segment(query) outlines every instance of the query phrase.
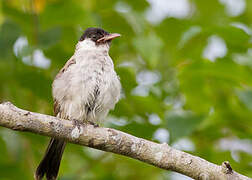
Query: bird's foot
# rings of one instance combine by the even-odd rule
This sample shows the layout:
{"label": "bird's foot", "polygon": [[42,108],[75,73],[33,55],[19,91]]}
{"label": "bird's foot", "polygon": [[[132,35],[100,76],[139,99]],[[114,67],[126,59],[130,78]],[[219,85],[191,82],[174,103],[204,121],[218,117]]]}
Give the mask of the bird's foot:
{"label": "bird's foot", "polygon": [[88,121],[87,123],[93,125],[95,128],[99,127],[99,124],[95,123],[91,121]]}
{"label": "bird's foot", "polygon": [[80,127],[84,124],[79,121],[80,120],[75,119],[70,120],[72,121],[73,125],[77,127],[79,130],[80,128]]}

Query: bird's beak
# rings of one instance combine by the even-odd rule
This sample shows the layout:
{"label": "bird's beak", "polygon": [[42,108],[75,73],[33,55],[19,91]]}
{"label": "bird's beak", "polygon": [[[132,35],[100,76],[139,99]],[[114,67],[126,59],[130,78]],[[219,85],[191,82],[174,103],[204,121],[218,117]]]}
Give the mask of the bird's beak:
{"label": "bird's beak", "polygon": [[114,40],[112,39],[122,36],[120,34],[116,33],[113,33],[106,35],[103,37],[97,40],[97,42],[102,42],[100,41],[107,42],[105,41]]}

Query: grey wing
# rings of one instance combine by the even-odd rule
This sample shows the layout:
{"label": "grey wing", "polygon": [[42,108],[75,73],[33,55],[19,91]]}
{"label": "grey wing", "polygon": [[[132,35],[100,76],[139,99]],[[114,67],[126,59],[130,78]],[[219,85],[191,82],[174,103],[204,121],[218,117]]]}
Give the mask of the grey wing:
{"label": "grey wing", "polygon": [[76,60],[72,57],[73,58],[70,58],[59,72],[56,76],[55,79],[59,78],[64,72],[66,72],[71,65],[76,64]]}
{"label": "grey wing", "polygon": [[[71,65],[76,64],[76,61],[73,57],[69,59],[63,67],[58,73],[55,78],[55,80],[61,77],[63,73],[65,73]],[[59,112],[60,114],[60,108],[61,110],[60,106],[60,102],[58,102],[58,100],[54,98],[54,115],[57,116],[58,116]]]}
{"label": "grey wing", "polygon": [[57,116],[60,112],[60,105],[56,99],[54,99],[54,115]]}

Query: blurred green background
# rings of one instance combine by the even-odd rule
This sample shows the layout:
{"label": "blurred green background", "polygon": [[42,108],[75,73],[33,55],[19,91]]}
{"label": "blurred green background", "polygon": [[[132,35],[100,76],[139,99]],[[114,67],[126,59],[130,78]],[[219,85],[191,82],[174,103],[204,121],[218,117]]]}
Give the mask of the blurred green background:
{"label": "blurred green background", "polygon": [[[101,27],[110,32],[121,33],[122,37],[113,41],[110,54],[114,61],[116,70],[120,76],[123,88],[123,95],[115,110],[111,112],[105,125],[139,137],[158,142],[166,142],[175,148],[183,150],[217,164],[221,164],[224,160],[228,160],[236,171],[248,176],[252,177],[252,36],[252,0],[247,0],[105,0],[0,0],[0,101],[10,101],[21,108],[40,113],[52,114],[53,107],[51,93],[51,83],[56,74],[73,53],[76,44],[85,27]],[[59,180],[124,180],[128,179],[163,180],[191,179],[184,176],[159,169],[129,158],[75,145],[67,144],[60,170]],[[16,132],[0,127],[0,180],[26,180],[33,179],[33,172],[41,159],[46,148],[49,138],[29,133]]]}

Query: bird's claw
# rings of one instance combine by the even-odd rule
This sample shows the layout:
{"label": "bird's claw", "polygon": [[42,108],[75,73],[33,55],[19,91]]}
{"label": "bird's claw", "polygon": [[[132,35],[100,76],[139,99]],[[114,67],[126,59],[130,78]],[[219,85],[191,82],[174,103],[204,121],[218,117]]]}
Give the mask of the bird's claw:
{"label": "bird's claw", "polygon": [[90,124],[94,126],[95,128],[100,126],[98,125],[100,124],[95,123],[91,121],[88,121],[88,124]]}
{"label": "bird's claw", "polygon": [[75,119],[72,119],[73,125],[78,127],[79,130],[80,128],[82,125],[82,124],[79,120]]}

